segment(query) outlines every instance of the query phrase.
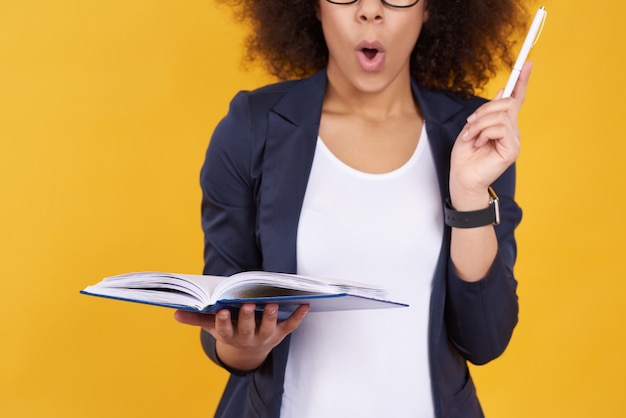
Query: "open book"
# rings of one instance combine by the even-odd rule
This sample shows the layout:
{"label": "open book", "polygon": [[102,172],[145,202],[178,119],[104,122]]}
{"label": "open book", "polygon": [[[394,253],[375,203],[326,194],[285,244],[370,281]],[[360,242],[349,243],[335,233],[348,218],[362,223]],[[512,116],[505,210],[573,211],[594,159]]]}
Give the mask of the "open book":
{"label": "open book", "polygon": [[235,274],[229,277],[202,275],[178,274],[159,272],[136,272],[107,277],[95,285],[87,287],[79,293],[179,309],[211,313],[226,308],[236,311],[244,303],[255,303],[259,312],[266,303],[279,303],[279,318],[285,318],[301,304],[310,304],[310,312],[401,307],[409,305],[387,300],[385,289],[357,282],[333,280],[288,274],[257,271],[250,271]]}

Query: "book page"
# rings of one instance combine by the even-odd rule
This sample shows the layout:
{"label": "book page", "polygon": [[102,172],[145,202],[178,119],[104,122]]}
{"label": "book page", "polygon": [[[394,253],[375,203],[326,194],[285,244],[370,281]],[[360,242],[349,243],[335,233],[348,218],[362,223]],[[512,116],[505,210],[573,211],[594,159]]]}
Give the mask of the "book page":
{"label": "book page", "polygon": [[111,297],[140,300],[150,302],[168,304],[184,305],[202,308],[210,304],[211,293],[224,278],[216,276],[209,276],[155,272],[135,272],[108,277],[95,285],[87,287],[84,291]]}
{"label": "book page", "polygon": [[384,298],[387,292],[382,288],[350,281],[308,277],[281,273],[251,271],[237,274],[220,284],[215,290],[215,300],[248,297],[281,296],[335,294],[346,293],[368,297]]}

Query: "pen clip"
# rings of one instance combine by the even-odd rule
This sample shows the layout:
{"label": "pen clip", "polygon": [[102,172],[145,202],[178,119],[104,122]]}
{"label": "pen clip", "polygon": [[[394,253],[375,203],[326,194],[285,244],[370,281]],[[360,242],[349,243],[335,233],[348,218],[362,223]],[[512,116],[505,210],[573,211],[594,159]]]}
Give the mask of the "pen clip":
{"label": "pen clip", "polygon": [[541,10],[543,10],[543,15],[540,28],[531,46],[533,48],[538,41],[543,31],[544,25],[547,18],[547,10],[546,12],[544,8],[542,5]]}

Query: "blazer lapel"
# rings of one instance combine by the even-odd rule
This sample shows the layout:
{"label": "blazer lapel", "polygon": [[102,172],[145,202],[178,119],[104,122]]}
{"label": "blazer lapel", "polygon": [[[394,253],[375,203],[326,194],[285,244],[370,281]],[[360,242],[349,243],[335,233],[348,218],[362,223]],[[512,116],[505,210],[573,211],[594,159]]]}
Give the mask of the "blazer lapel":
{"label": "blazer lapel", "polygon": [[259,208],[259,237],[263,254],[263,268],[267,270],[293,273],[297,273],[296,252],[296,243],[297,229],[302,205],[312,163],[318,134],[323,100],[326,84],[326,73],[323,71],[310,78],[298,83],[295,88],[291,88],[273,108],[268,116],[265,149],[263,161]]}
{"label": "blazer lapel", "polygon": [[426,129],[434,158],[438,176],[441,195],[442,199],[446,198],[448,194],[450,165],[450,156],[453,144],[456,137],[462,128],[458,123],[458,118],[453,118],[462,108],[459,102],[455,100],[443,93],[420,89],[413,81],[413,93],[424,116],[426,123]]}
{"label": "blazer lapel", "polygon": [[[425,90],[421,90],[414,85],[413,87],[414,93],[426,120],[426,128],[434,159],[440,188],[442,202],[449,196],[450,157],[454,142],[465,123],[466,115],[459,115],[463,110],[467,112],[474,108],[473,106],[463,106],[458,100],[444,94]],[[442,333],[444,328],[446,289],[446,281],[450,247],[451,231],[450,227],[444,227],[444,232],[440,254],[437,264],[431,297],[429,331],[429,353],[431,366],[440,364],[437,358],[439,354],[438,348],[441,343]],[[438,373],[433,373],[433,382],[437,383],[435,377]]]}

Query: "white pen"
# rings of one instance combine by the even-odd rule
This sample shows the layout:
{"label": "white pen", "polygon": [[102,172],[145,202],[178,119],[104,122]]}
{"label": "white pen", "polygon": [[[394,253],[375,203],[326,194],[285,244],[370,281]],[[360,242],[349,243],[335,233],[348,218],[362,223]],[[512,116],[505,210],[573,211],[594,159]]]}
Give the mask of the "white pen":
{"label": "white pen", "polygon": [[537,40],[546,18],[547,12],[543,6],[538,9],[538,10],[532,23],[513,68],[513,69],[507,83],[502,97],[506,98],[510,96],[516,84],[524,64],[529,54],[532,47],[533,47]]}

